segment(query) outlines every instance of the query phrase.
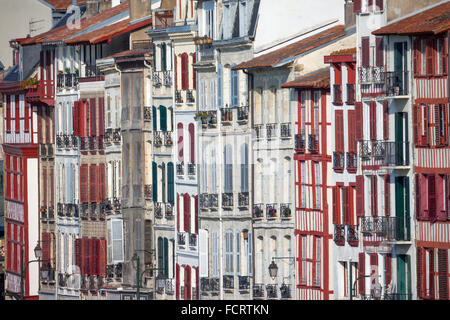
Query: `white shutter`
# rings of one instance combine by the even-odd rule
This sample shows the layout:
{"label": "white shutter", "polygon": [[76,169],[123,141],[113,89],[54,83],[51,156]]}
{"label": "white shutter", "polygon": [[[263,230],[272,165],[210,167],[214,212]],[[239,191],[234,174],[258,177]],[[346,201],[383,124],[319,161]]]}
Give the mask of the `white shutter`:
{"label": "white shutter", "polygon": [[107,230],[107,260],[108,264],[111,264],[112,262],[112,220],[110,220],[108,221]]}
{"label": "white shutter", "polygon": [[223,107],[223,67],[220,63],[218,66],[218,95],[217,93],[218,99],[218,107],[221,108]]}
{"label": "white shutter", "polygon": [[236,271],[237,275],[240,275],[240,263],[241,259],[240,254],[240,234],[239,230],[236,230]]}
{"label": "white shutter", "polygon": [[210,84],[210,110],[216,110],[216,86],[215,79],[211,79]]}
{"label": "white shutter", "polygon": [[217,230],[213,230],[212,235],[212,275],[213,277],[217,277],[219,276],[218,267],[218,239]]}
{"label": "white shutter", "polygon": [[200,228],[199,233],[199,260],[200,258],[199,267],[199,276],[200,278],[204,277],[208,277],[208,231]]}
{"label": "white shutter", "polygon": [[211,193],[213,194],[217,193],[217,179],[216,160],[216,152],[214,146],[211,151]]}
{"label": "white shutter", "polygon": [[206,110],[206,84],[205,79],[201,79],[200,86],[200,109],[202,110]]}
{"label": "white shutter", "polygon": [[252,236],[252,232],[250,229],[248,232],[248,260],[247,258],[248,264],[248,275],[251,276],[253,275],[253,249]]}
{"label": "white shutter", "polygon": [[123,236],[123,220],[121,219],[111,219],[111,226],[112,248],[112,262],[114,263],[123,262],[124,260]]}

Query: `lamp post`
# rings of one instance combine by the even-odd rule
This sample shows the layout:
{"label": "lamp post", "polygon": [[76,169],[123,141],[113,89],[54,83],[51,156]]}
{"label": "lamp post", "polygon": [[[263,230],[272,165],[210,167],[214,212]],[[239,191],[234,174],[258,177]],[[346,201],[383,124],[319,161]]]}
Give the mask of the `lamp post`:
{"label": "lamp post", "polygon": [[[37,259],[29,261],[24,265],[24,250],[22,247],[21,252],[21,289],[20,287],[21,292],[20,296],[21,300],[24,300],[24,281],[26,277],[26,271],[28,267],[29,264],[33,262],[46,262],[50,260],[41,260],[42,254],[42,250],[39,244],[39,242],[34,249],[35,255]],[[42,277],[44,276],[44,272],[42,272]]]}
{"label": "lamp post", "polygon": [[[289,270],[290,268],[291,262],[295,262],[295,258],[293,257],[272,257],[272,261],[268,268],[269,270],[269,274],[273,281],[277,277],[278,269],[278,267],[276,263],[275,264],[275,260],[289,260]],[[284,284],[284,277],[283,279],[283,286]],[[289,285],[290,283],[290,278],[289,280]],[[289,271],[289,275],[291,274]]]}
{"label": "lamp post", "polygon": [[[378,301],[381,297],[381,286],[378,281],[378,278],[376,283],[372,285],[372,287],[374,294],[374,296]],[[353,300],[353,292],[354,292],[356,288],[355,287],[358,280],[362,278],[375,277],[381,277],[381,275],[363,275],[358,277],[356,277],[358,278],[354,281],[352,289],[350,291],[350,300]]]}
{"label": "lamp post", "polygon": [[[162,268],[157,268],[153,267],[144,269],[141,273],[140,270],[140,258],[138,254],[137,253],[138,251],[145,252],[152,254],[154,252],[153,250],[149,251],[145,250],[136,250],[131,260],[132,260],[133,265],[136,270],[136,284],[137,292],[136,290],[137,300],[140,300],[140,289],[142,285],[142,277],[146,272],[151,271],[160,271],[164,269]],[[156,292],[156,278],[154,275],[154,285],[153,300],[155,300]]]}

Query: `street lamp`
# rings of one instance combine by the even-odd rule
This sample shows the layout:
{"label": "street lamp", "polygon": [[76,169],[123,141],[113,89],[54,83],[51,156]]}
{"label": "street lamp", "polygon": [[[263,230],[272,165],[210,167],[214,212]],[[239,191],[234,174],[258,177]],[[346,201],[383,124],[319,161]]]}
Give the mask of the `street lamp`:
{"label": "street lamp", "polygon": [[[138,254],[137,253],[138,251],[145,252],[152,254],[154,253],[154,250],[149,251],[145,250],[136,250],[133,255],[131,259],[132,264],[134,269],[136,269],[136,284],[137,292],[136,290],[137,300],[140,300],[140,289],[142,286],[142,276],[148,271],[158,271],[165,270],[162,268],[155,268],[153,267],[144,269],[141,274],[140,271],[140,258]],[[154,287],[153,298],[155,301],[156,291],[156,278],[154,275],[154,280],[155,282]]]}
{"label": "street lamp", "polygon": [[[41,260],[42,254],[42,250],[39,244],[38,242],[34,250],[35,255],[37,259],[29,261],[24,265],[24,250],[22,247],[21,252],[21,296],[20,294],[21,300],[24,300],[24,283],[26,276],[26,271],[28,267],[29,264],[33,262],[47,262],[50,260]],[[44,273],[41,269],[41,276],[44,276]]]}
{"label": "street lamp", "polygon": [[277,277],[278,267],[274,260],[271,261],[273,262],[269,265],[268,270],[269,268],[269,273],[271,277],[273,280]]}
{"label": "street lamp", "polygon": [[[371,286],[373,293],[374,298],[378,301],[381,297],[381,293],[382,289],[380,283],[379,285],[378,279],[376,279],[376,283]],[[381,277],[381,275],[363,275],[361,276],[360,276],[355,280],[353,284],[353,288],[350,291],[350,300],[353,300],[353,293],[355,292],[356,288],[356,284],[358,280],[362,278],[373,277]]]}

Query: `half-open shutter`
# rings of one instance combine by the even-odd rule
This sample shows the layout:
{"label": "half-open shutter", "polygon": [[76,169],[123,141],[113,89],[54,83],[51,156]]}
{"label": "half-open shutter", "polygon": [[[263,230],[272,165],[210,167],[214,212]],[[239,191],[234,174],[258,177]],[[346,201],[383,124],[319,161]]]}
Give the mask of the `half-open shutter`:
{"label": "half-open shutter", "polygon": [[353,188],[348,186],[343,188],[344,194],[344,198],[343,196],[344,202],[344,224],[349,225],[351,224],[351,220],[350,213],[351,215],[350,208],[350,198],[351,188]]}
{"label": "half-open shutter", "polygon": [[176,284],[176,300],[179,300],[180,296],[180,266],[177,262],[176,267],[176,278],[175,276]]}
{"label": "half-open shutter", "polygon": [[384,100],[383,103],[383,138],[386,140],[390,139],[389,138],[389,104],[387,100]]}
{"label": "half-open shutter", "polygon": [[446,38],[442,38],[441,46],[440,51],[441,49],[440,55],[440,59],[441,59],[440,63],[442,72],[440,72],[444,75],[447,75],[448,71],[447,68],[448,62],[447,64],[448,58],[448,48],[447,50],[448,44],[448,39]]}
{"label": "half-open shutter", "polygon": [[189,86],[188,69],[188,55],[185,53],[184,52],[181,56],[181,78],[182,90],[188,90]]}
{"label": "half-open shutter", "polygon": [[191,218],[190,213],[191,206],[190,201],[190,197],[188,193],[185,193],[183,196],[183,207],[184,211],[183,213],[184,227],[184,231],[189,232],[191,232],[190,223]]}
{"label": "half-open shutter", "polygon": [[160,113],[160,130],[163,131],[167,131],[167,110],[165,106],[160,105],[159,107]]}
{"label": "half-open shutter", "polygon": [[98,254],[99,258],[98,271],[98,275],[103,277],[106,276],[106,254],[107,256],[106,250],[107,246],[106,241],[105,239],[98,239],[98,243],[97,241],[98,247]]}
{"label": "half-open shutter", "polygon": [[89,170],[89,202],[94,203],[92,202],[97,202],[97,198],[98,194],[97,189],[97,166],[95,165],[90,165]]}
{"label": "half-open shutter", "polygon": [[375,175],[371,176],[371,194],[372,204],[371,208],[372,216],[377,216],[378,214],[378,202],[377,195],[378,197],[377,190],[377,177],[378,176]]}
{"label": "half-open shutter", "polygon": [[435,249],[431,247],[425,251],[429,256],[429,268],[428,272],[429,272],[428,276],[429,284],[429,291],[427,296],[433,298],[435,297],[435,273],[434,268],[435,270],[434,263],[435,265],[434,258],[435,255],[434,252]]}
{"label": "half-open shutter", "polygon": [[78,239],[80,238],[76,239],[75,240],[75,265],[79,268],[79,272],[81,273],[82,261],[82,239]]}
{"label": "half-open shutter", "polygon": [[426,70],[427,75],[433,75],[435,70],[434,61],[434,55],[435,51],[434,44],[435,43],[434,39],[430,39],[426,40]]}
{"label": "half-open shutter", "polygon": [[387,253],[385,256],[384,264],[385,270],[385,283],[386,287],[391,283],[392,279],[392,257],[390,253]]}
{"label": "half-open shutter", "polygon": [[195,279],[196,286],[196,290],[195,295],[196,293],[195,299],[198,300],[199,300],[199,267],[195,267],[196,281]]}
{"label": "half-open shutter", "polygon": [[365,253],[361,252],[363,253],[359,253],[358,258],[359,256],[359,264],[358,262],[359,274],[358,276],[359,278],[360,276],[358,285],[359,287],[359,293],[361,294],[365,294],[365,279],[364,277],[360,278],[365,275]]}
{"label": "half-open shutter", "polygon": [[375,39],[376,45],[375,51],[376,50],[375,62],[376,66],[384,66],[384,56],[383,58],[384,50],[383,37],[376,37]]}
{"label": "half-open shutter", "polygon": [[153,127],[153,131],[157,131],[158,130],[157,125],[157,110],[155,106],[152,106],[152,117]]}
{"label": "half-open shutter", "polygon": [[195,214],[194,212],[195,216],[195,233],[198,234],[198,209],[199,211],[198,202],[198,195],[196,195],[194,199],[195,199]]}
{"label": "half-open shutter", "polygon": [[194,124],[190,123],[188,128],[189,132],[189,136],[190,152],[190,163],[195,163],[195,129]]}
{"label": "half-open shutter", "polygon": [[390,216],[390,175],[388,174],[387,173],[384,177],[384,191],[385,209],[385,216],[388,217]]}
{"label": "half-open shutter", "polygon": [[421,214],[420,217],[425,220],[429,220],[429,204],[427,208],[427,202],[424,200],[428,198],[428,192],[427,194],[429,186],[428,185],[428,178],[427,176],[423,174],[419,174],[420,196],[420,202],[419,200],[420,206],[420,210],[419,210]]}
{"label": "half-open shutter", "polygon": [[355,135],[356,137],[356,141],[359,141],[363,139],[363,130],[362,119],[363,121],[362,103],[360,102],[355,102],[355,113],[356,111],[355,118],[355,126],[356,131]]}
{"label": "half-open shutter", "polygon": [[177,208],[176,212],[177,216],[177,231],[180,231],[180,212],[181,214],[180,209],[180,196],[177,192]]}
{"label": "half-open shutter", "polygon": [[364,177],[363,175],[359,175],[357,176],[356,177],[356,215],[359,216],[364,216]]}
{"label": "half-open shutter", "polygon": [[166,238],[164,238],[163,243],[163,253],[164,251],[163,257],[164,273],[164,277],[168,278],[169,276],[169,250],[168,239]]}
{"label": "half-open shutter", "polygon": [[89,122],[90,120],[90,135],[88,136],[95,136],[97,135],[96,126],[96,100],[95,98],[91,98],[90,100],[89,98],[90,117]]}
{"label": "half-open shutter", "polygon": [[83,275],[85,275],[88,273],[88,269],[89,251],[88,238],[83,238],[82,237],[81,242],[82,262],[80,267],[82,276]]}
{"label": "half-open shutter", "polygon": [[99,108],[98,106],[99,117],[98,121],[99,123],[98,128],[99,126],[99,136],[103,136],[105,132],[105,128],[104,109],[104,97],[100,97],[99,100]]}
{"label": "half-open shutter", "polygon": [[376,109],[377,103],[374,101],[370,101],[370,108],[369,112],[370,116],[370,139],[373,140],[377,140],[377,122],[376,120],[377,116]]}
{"label": "half-open shutter", "polygon": [[428,174],[428,215],[430,220],[433,221],[436,219],[436,179],[434,174],[430,174],[429,176]]}
{"label": "half-open shutter", "polygon": [[[164,270],[164,241],[162,237],[158,237],[157,242],[157,267]],[[158,269],[158,274],[162,275],[163,273],[163,271],[159,270]]]}
{"label": "half-open shutter", "polygon": [[174,166],[172,162],[169,162],[167,166],[168,174],[168,197],[167,195],[168,202],[173,204],[174,202]]}
{"label": "half-open shutter", "polygon": [[415,147],[418,147],[420,144],[420,140],[419,121],[419,110],[420,110],[418,105],[413,105],[412,112],[413,110],[413,129],[414,143]]}
{"label": "half-open shutter", "polygon": [[370,46],[369,37],[364,37],[362,38],[361,39],[361,52],[362,56],[361,59],[361,64],[363,67],[367,67],[370,66]]}
{"label": "half-open shutter", "polygon": [[441,128],[440,126],[441,122],[439,108],[440,107],[439,104],[435,104],[437,105],[434,105],[434,116],[435,128],[434,126],[435,132],[435,144],[436,146],[440,146],[441,144],[441,140],[440,136]]}
{"label": "half-open shutter", "polygon": [[80,109],[79,111],[81,102],[80,101],[76,101],[74,102],[73,117],[73,135],[76,136],[80,136],[79,121]]}

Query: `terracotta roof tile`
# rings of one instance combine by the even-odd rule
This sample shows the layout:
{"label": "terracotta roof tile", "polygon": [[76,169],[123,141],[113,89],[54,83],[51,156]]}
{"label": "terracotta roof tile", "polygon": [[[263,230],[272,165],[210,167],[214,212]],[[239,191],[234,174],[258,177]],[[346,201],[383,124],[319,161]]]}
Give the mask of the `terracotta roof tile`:
{"label": "terracotta roof tile", "polygon": [[[72,6],[72,0],[44,0],[48,3],[54,6],[56,11],[57,9],[58,11],[62,10],[66,10],[71,4]],[[86,4],[86,0],[77,0],[77,5]]]}
{"label": "terracotta roof tile", "polygon": [[281,88],[330,88],[330,72],[329,68],[324,68],[300,77],[292,81],[282,84]]}
{"label": "terracotta roof tile", "polygon": [[345,35],[344,26],[340,25],[331,28],[319,33],[287,46],[255,58],[249,61],[239,64],[231,69],[246,69],[258,67],[271,67],[288,58],[301,54],[344,36]]}
{"label": "terracotta roof tile", "polygon": [[129,9],[129,0],[128,0],[114,7],[104,11],[103,12],[88,18],[82,18],[80,21],[80,28],[74,29],[69,29],[66,24],[62,26],[28,39],[22,42],[22,45],[31,45],[39,43],[45,43],[63,41],[71,36],[75,35],[103,21],[121,13]]}
{"label": "terracotta roof tile", "polygon": [[132,49],[134,50],[129,50],[120,52],[104,58],[102,59],[117,58],[125,57],[140,56],[150,54],[151,54],[153,50],[151,49]]}
{"label": "terracotta roof tile", "polygon": [[151,25],[152,17],[147,19],[140,22],[130,25],[130,19],[125,19],[116,23],[112,24],[100,29],[77,36],[64,42],[68,44],[87,43],[94,44],[101,43],[125,33]]}
{"label": "terracotta roof tile", "polygon": [[395,34],[399,35],[416,34],[436,34],[444,32],[450,29],[450,2],[446,2],[446,3],[439,5],[409,17],[403,19],[385,26],[373,32],[374,35],[384,35]]}

